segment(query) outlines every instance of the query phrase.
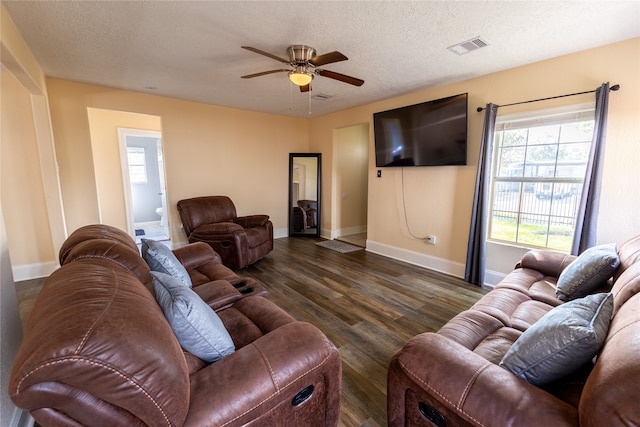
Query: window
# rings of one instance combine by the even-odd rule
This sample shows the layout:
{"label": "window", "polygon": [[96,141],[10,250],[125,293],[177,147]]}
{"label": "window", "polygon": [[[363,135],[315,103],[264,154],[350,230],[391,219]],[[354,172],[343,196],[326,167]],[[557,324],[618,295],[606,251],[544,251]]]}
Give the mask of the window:
{"label": "window", "polygon": [[129,171],[130,182],[133,184],[148,183],[147,176],[146,159],[144,147],[127,147],[127,155],[128,159]]}
{"label": "window", "polygon": [[513,243],[524,246],[547,248],[570,252],[591,143],[594,124],[594,108],[591,104],[587,106],[575,106],[570,109],[538,111],[532,114],[497,117],[495,129],[490,223],[488,236],[490,240]]}

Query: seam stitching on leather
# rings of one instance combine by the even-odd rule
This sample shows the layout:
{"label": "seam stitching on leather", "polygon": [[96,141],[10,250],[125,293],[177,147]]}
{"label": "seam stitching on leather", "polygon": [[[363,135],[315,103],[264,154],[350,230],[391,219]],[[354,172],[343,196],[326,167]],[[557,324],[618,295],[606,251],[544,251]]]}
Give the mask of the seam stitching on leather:
{"label": "seam stitching on leather", "polygon": [[617,335],[626,329],[635,325],[635,324],[640,322],[640,320],[634,320],[628,324],[623,326],[619,328],[615,331],[610,334],[608,334],[605,343],[607,343]]}
{"label": "seam stitching on leather", "polygon": [[273,369],[271,364],[266,356],[263,352],[255,343],[251,343],[252,346],[256,349],[267,366],[269,371],[276,390],[276,394],[280,392],[280,387],[276,378],[275,373]]}
{"label": "seam stitching on leather", "polygon": [[74,260],[87,259],[91,259],[95,258],[107,260],[119,265],[123,268],[128,271],[132,271],[127,265],[112,258],[106,256],[98,255],[82,255],[75,258],[74,259]]}
{"label": "seam stitching on leather", "polygon": [[74,351],[74,354],[77,355],[81,350],[84,346],[86,342],[92,334],[96,327],[99,322],[103,317],[108,310],[112,303],[114,298],[117,291],[120,287],[120,282],[118,279],[117,275],[114,275],[114,280],[117,286],[113,293],[112,293],[110,298],[108,302],[100,314],[93,323],[87,331]]}
{"label": "seam stitching on leather", "polygon": [[480,366],[476,371],[467,384],[460,397],[459,404],[458,402],[458,407],[461,408],[466,400],[466,399],[471,388],[482,371],[483,372],[486,368],[486,366]]}
{"label": "seam stitching on leather", "polygon": [[[248,409],[234,418],[228,421],[220,426],[222,427],[226,426],[247,414],[265,403],[276,395],[280,393],[279,390],[278,392],[270,395],[250,409]],[[318,369],[324,365],[327,360],[331,357],[331,352],[316,366],[308,370],[297,377],[288,383],[284,388],[285,388],[309,373]]]}
{"label": "seam stitching on leather", "polygon": [[139,390],[149,399],[162,415],[168,426],[172,425],[166,413],[154,398],[140,385],[126,375],[112,367],[100,362],[84,359],[78,356],[70,357],[48,362],[33,369],[24,375],[16,387],[16,394],[19,393],[22,383],[30,376],[41,369],[61,363],[71,361],[75,361],[99,366],[112,372],[119,376]]}
{"label": "seam stitching on leather", "polygon": [[407,373],[409,373],[414,380],[422,384],[431,391],[437,395],[441,398],[446,402],[475,422],[480,426],[485,427],[485,425],[466,412],[460,407],[458,407],[455,403],[451,401],[437,390],[423,380],[412,371],[404,364],[400,361],[398,361],[400,365]]}

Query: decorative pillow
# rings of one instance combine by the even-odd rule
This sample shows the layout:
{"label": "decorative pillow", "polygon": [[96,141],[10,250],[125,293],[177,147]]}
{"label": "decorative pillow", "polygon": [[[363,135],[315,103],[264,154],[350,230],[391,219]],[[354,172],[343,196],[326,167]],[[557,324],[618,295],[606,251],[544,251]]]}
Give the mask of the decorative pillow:
{"label": "decorative pillow", "polygon": [[233,341],[218,315],[191,289],[187,287],[178,279],[170,275],[159,272],[152,271],[153,281],[156,299],[179,342],[183,348],[206,362],[214,362],[234,352],[235,348]]}
{"label": "decorative pillow", "polygon": [[146,239],[141,239],[142,245],[142,255],[152,271],[155,271],[168,274],[181,280],[186,286],[190,288],[192,287],[192,283],[188,273],[184,267],[179,261],[169,247],[157,241]]}
{"label": "decorative pillow", "polygon": [[556,294],[557,298],[563,301],[569,301],[573,299],[583,297],[601,288],[607,280],[613,276],[620,263],[615,244],[607,244],[590,248],[586,250],[562,271],[558,279],[556,287]]}
{"label": "decorative pillow", "polygon": [[611,293],[598,293],[557,306],[528,328],[513,344],[500,363],[502,367],[532,384],[539,386],[552,382],[580,368],[598,353],[606,338],[613,309],[613,298]]}

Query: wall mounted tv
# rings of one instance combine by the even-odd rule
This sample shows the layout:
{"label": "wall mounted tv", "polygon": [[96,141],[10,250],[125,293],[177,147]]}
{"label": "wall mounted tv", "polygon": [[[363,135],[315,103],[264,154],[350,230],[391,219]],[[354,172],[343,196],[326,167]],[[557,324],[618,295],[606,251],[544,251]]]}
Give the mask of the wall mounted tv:
{"label": "wall mounted tv", "polygon": [[467,151],[467,93],[381,112],[373,113],[376,160],[376,167],[411,166],[431,166],[466,165]]}

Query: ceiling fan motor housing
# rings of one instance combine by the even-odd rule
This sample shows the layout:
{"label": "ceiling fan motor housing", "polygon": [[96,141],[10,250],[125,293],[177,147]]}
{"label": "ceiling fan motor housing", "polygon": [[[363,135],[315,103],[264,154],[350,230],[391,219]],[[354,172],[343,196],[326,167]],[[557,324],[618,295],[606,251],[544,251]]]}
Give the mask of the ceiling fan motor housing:
{"label": "ceiling fan motor housing", "polygon": [[292,64],[303,65],[308,65],[308,63],[312,58],[316,56],[316,50],[310,46],[304,45],[292,45],[287,48],[287,52],[290,60]]}

